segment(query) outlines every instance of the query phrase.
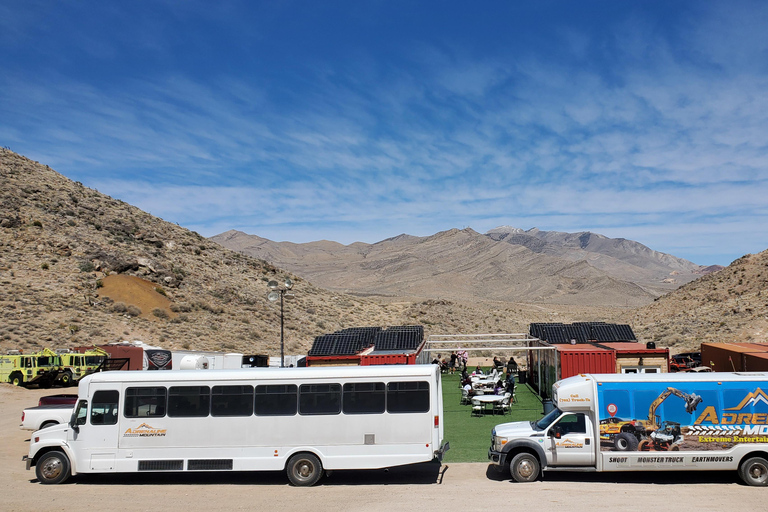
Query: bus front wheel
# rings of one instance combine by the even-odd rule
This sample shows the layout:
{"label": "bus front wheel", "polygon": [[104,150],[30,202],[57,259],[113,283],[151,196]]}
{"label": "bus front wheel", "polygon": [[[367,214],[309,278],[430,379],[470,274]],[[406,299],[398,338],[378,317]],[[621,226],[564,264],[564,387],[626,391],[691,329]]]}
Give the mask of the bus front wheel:
{"label": "bus front wheel", "polygon": [[36,475],[41,484],[49,485],[62,483],[67,480],[70,475],[70,464],[68,458],[64,453],[57,451],[52,451],[43,455],[36,463]]}
{"label": "bus front wheel", "polygon": [[293,456],[289,459],[287,466],[287,475],[292,485],[299,486],[311,486],[317,483],[323,475],[323,469],[320,460],[314,455],[310,453],[301,453]]}

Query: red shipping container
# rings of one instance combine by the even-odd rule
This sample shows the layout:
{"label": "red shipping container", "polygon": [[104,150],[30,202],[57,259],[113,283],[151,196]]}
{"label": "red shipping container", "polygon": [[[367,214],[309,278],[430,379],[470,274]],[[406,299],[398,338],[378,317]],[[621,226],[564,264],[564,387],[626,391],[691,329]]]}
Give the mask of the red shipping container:
{"label": "red shipping container", "polygon": [[558,380],[583,373],[616,373],[616,353],[612,350],[608,350],[588,345],[558,345],[557,350],[560,364],[559,365]]}
{"label": "red shipping container", "polygon": [[702,365],[711,367],[715,372],[733,372],[744,371],[742,354],[757,352],[754,347],[750,348],[734,343],[701,343]]}
{"label": "red shipping container", "polygon": [[756,371],[768,371],[768,352],[755,352],[742,355],[743,359],[743,364],[744,370],[749,372]]}

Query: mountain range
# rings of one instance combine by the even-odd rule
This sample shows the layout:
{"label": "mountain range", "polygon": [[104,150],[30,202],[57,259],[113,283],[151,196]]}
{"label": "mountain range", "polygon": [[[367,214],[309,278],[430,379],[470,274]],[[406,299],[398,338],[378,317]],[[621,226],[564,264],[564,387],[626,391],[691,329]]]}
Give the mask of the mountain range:
{"label": "mountain range", "polygon": [[305,354],[316,336],[349,327],[420,324],[427,334],[525,333],[531,322],[600,321],[631,324],[639,339],[678,351],[697,350],[702,341],[765,341],[768,330],[768,251],[742,257],[718,272],[651,250],[634,242],[587,233],[571,234],[500,227],[485,234],[455,229],[425,237],[403,235],[373,244],[340,244],[326,241],[307,244],[276,243],[231,231],[214,238],[226,244],[239,239],[245,247],[260,248],[259,258],[242,254],[63,176],[47,166],[0,147],[0,350],[36,351],[43,347],[62,348],[137,339],[164,348],[211,350],[278,355],[280,344],[280,306],[267,301],[268,280],[293,279],[295,299],[285,304],[285,349],[288,354]]}
{"label": "mountain range", "polygon": [[479,299],[512,302],[637,306],[650,303],[655,298],[716,269],[697,265],[686,260],[652,250],[640,243],[624,239],[614,239],[590,232],[574,233],[520,229],[504,226],[482,234],[470,229],[453,229],[422,238],[404,234],[372,244],[358,242],[348,245],[325,241],[303,243],[277,242],[233,230],[209,238],[225,247],[264,260],[302,276],[318,286],[351,294],[371,296],[467,300]]}

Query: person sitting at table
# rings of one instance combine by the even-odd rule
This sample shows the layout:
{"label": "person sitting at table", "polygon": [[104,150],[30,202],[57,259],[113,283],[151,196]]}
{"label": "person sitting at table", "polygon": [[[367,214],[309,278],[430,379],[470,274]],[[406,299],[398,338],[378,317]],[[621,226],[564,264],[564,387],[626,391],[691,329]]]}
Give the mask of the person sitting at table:
{"label": "person sitting at table", "polygon": [[494,394],[497,395],[501,395],[505,393],[506,389],[504,384],[505,383],[500,380],[496,383],[496,385],[494,389]]}
{"label": "person sitting at table", "polygon": [[478,364],[475,370],[474,374],[477,375],[484,375],[484,374],[479,364]]}

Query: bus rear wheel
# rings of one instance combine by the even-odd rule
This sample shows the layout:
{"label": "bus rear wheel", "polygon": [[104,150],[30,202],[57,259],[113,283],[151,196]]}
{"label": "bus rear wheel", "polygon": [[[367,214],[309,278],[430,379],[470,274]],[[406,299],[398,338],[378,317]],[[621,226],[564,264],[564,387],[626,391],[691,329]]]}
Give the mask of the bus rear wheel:
{"label": "bus rear wheel", "polygon": [[323,475],[323,469],[320,460],[314,455],[310,453],[301,453],[293,456],[289,459],[287,466],[287,475],[290,482],[296,486],[311,486],[317,483]]}
{"label": "bus rear wheel", "polygon": [[41,484],[49,485],[62,483],[68,479],[70,475],[70,464],[68,459],[64,453],[57,451],[52,451],[43,455],[36,463],[36,475]]}

